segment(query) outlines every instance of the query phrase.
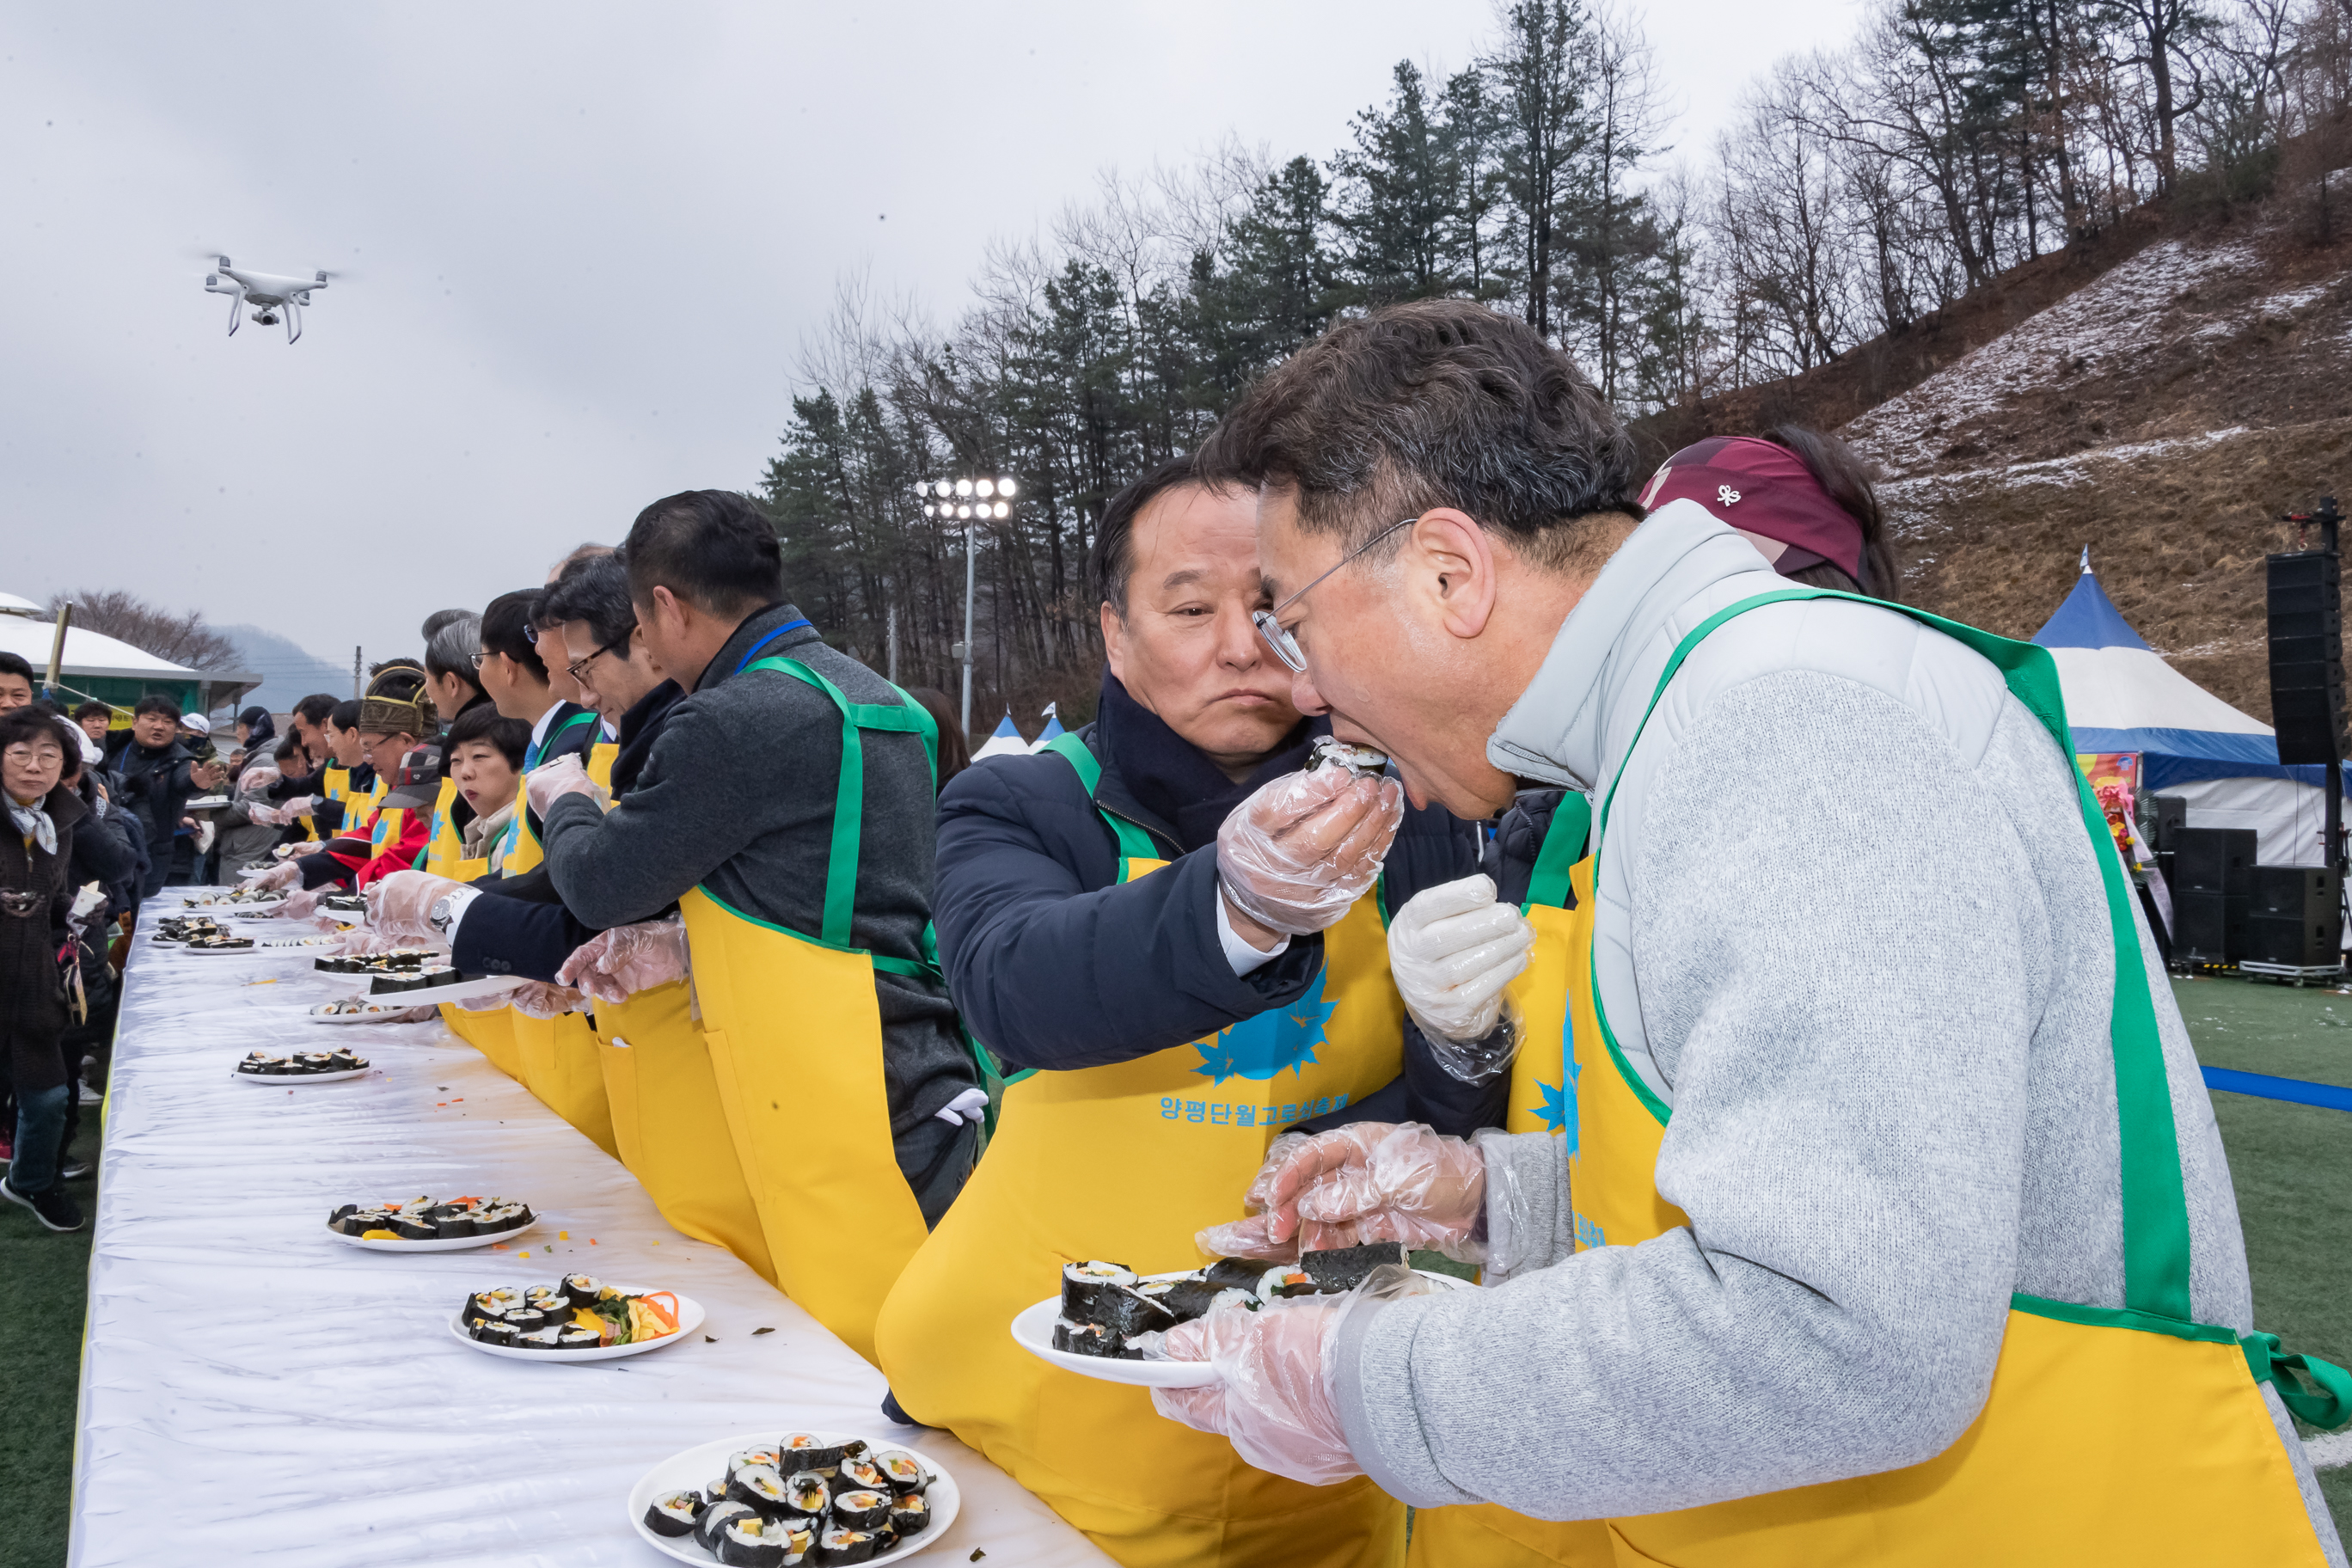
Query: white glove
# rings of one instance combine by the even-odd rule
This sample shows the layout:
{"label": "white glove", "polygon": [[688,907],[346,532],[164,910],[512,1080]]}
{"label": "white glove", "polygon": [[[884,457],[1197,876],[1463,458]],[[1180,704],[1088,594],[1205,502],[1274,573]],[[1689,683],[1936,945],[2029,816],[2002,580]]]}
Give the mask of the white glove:
{"label": "white glove", "polygon": [[272,890],[295,888],[300,883],[302,873],[299,865],[290,859],[251,877],[247,884],[250,888]]}
{"label": "white glove", "polygon": [[281,782],[282,774],[275,766],[257,765],[247,769],[238,779],[237,784],[239,795],[256,795]]}
{"label": "white glove", "polygon": [[577,753],[567,753],[530,772],[525,778],[529,808],[543,819],[554,800],[567,795],[583,794],[596,801],[601,807],[609,803],[610,795],[590,778]]}
{"label": "white glove", "polygon": [[[1407,902],[1391,921],[1388,937],[1391,977],[1413,1020],[1436,1048],[1440,1064],[1455,1078],[1473,1084],[1489,1081],[1508,1065],[1516,1049],[1517,1029],[1505,1041],[1489,1043],[1506,1003],[1506,986],[1527,969],[1536,935],[1533,925],[1513,906],[1496,901],[1494,882],[1482,873],[1423,890]],[[1449,1049],[1483,1044],[1485,1050]]]}
{"label": "white glove", "polygon": [[285,802],[278,808],[281,817],[289,820],[310,816],[320,797],[313,795],[302,795]]}
{"label": "white glove", "polygon": [[1234,909],[1271,931],[1295,936],[1318,931],[1336,923],[1377,879],[1403,811],[1402,787],[1391,780],[1358,776],[1341,768],[1330,768],[1282,775],[1262,786],[1228,815],[1218,834],[1218,864],[1223,891]]}
{"label": "white glove", "polygon": [[256,801],[246,803],[243,808],[249,825],[264,826],[284,826],[290,819],[283,808],[272,806],[265,803]]}

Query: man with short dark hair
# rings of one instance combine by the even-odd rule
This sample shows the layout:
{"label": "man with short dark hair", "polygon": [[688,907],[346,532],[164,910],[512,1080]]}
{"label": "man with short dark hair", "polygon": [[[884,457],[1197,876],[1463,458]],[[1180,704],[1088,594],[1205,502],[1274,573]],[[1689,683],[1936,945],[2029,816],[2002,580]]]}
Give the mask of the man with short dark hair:
{"label": "man with short dark hair", "polygon": [[[501,595],[486,606],[480,624],[481,650],[477,679],[501,714],[531,726],[520,770],[525,773],[564,754],[586,757],[602,735],[596,714],[585,707],[555,695],[539,647],[537,620],[543,590],[523,590]],[[525,805],[508,827],[500,858],[518,870],[527,870],[540,862],[540,823]],[[551,639],[551,652],[562,646]]]}
{"label": "man with short dark hair", "polygon": [[555,628],[567,673],[578,685],[583,700],[598,711],[620,750],[613,769],[612,787],[617,795],[631,787],[659,731],[661,718],[683,695],[677,682],[667,678],[653,660],[629,593],[627,570],[611,552],[568,563],[558,584],[548,594],[541,614]]}
{"label": "man with short dark hair", "polygon": [[[1213,1384],[1153,1391],[1161,1412],[1228,1436],[1255,1465],[1322,1482],[1362,1472],[1422,1511],[1412,1548],[1433,1562],[2086,1563],[2342,1563],[2341,1549],[2288,1409],[2344,1419],[2297,1383],[2255,1323],[2229,1168],[2191,1045],[2098,810],[2073,763],[2055,669],[2044,651],[1884,605],[1788,584],[1743,536],[1687,498],[1641,514],[1632,438],[1572,363],[1526,323],[1463,301],[1422,301],[1339,325],[1257,384],[1203,450],[1210,470],[1261,488],[1260,542],[1276,604],[1261,623],[1305,710],[1360,728],[1395,758],[1410,790],[1472,816],[1503,809],[1524,784],[1566,787],[1590,801],[1596,843],[1576,872],[1589,920],[1565,973],[1576,1072],[1562,1129],[1454,1140],[1406,1126],[1342,1128],[1279,1152],[1261,1174],[1269,1242],[1339,1217],[1360,1237],[1445,1243],[1484,1261],[1484,1290],[1421,1297],[1380,1281],[1350,1300],[1210,1316],[1168,1332],[1172,1358],[1216,1363]],[[1501,1504],[1478,1546],[1447,1523],[1468,1503]]]}
{"label": "man with short dark hair", "polygon": [[[1248,1469],[1219,1441],[1171,1428],[1100,1441],[1135,1404],[1129,1390],[1070,1380],[991,1329],[1021,1310],[1067,1258],[1109,1258],[1146,1272],[1191,1267],[1202,1227],[1244,1217],[1240,1194],[1277,1136],[1363,1121],[1423,1122],[1459,1135],[1500,1122],[1516,1037],[1490,1013],[1462,1024],[1459,1042],[1423,1029],[1390,945],[1438,900],[1491,911],[1463,926],[1496,950],[1457,976],[1496,994],[1526,959],[1517,910],[1494,910],[1475,828],[1437,807],[1404,815],[1395,784],[1341,767],[1302,773],[1330,725],[1293,706],[1289,673],[1261,642],[1251,616],[1267,605],[1255,542],[1255,489],[1206,485],[1181,458],[1162,465],[1105,504],[1088,566],[1108,658],[1095,721],[1033,756],[993,759],[965,771],[941,795],[936,900],[940,952],[966,1023],[1011,1075],[990,1157],[892,1291],[877,1347],[894,1395],[914,1419],[954,1430],[1121,1561],[1347,1565],[1393,1562],[1404,1546],[1404,1510],[1367,1483],[1315,1489]],[[1369,866],[1304,918],[1270,929],[1234,898],[1225,849],[1255,838],[1340,845],[1360,832]]]}
{"label": "man with short dark hair", "polygon": [[31,704],[37,688],[35,673],[29,662],[20,656],[10,652],[0,652],[0,712]]}
{"label": "man with short dark hair", "polygon": [[[867,668],[829,647],[784,596],[778,543],[767,517],[740,494],[698,490],[659,500],[638,516],[624,548],[635,611],[650,652],[688,694],[670,710],[634,788],[604,814],[576,762],[556,762],[532,775],[529,793],[546,818],[548,867],[567,907],[595,928],[645,921],[679,902],[696,953],[696,987],[721,1088],[740,1097],[738,1146],[783,1288],[848,1342],[870,1352],[873,1318],[898,1269],[961,1186],[972,1158],[983,1096],[928,948],[934,821],[927,715]],[[839,1225],[873,1240],[853,1254],[819,1240]]]}
{"label": "man with short dark hair", "polygon": [[150,899],[165,885],[184,884],[194,872],[193,823],[184,816],[184,802],[198,792],[219,786],[227,777],[225,766],[198,761],[175,739],[182,710],[171,698],[152,694],[134,704],[131,742],[121,753],[117,765],[123,784],[121,805],[140,819],[152,858],[142,896]]}

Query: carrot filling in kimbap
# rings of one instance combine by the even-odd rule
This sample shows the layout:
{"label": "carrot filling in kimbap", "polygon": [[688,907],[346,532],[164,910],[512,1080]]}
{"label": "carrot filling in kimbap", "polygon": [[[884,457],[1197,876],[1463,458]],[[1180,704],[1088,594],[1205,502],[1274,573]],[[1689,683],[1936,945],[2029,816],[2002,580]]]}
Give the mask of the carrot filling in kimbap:
{"label": "carrot filling in kimbap", "polygon": [[903,1494],[921,1491],[927,1484],[927,1477],[919,1461],[909,1452],[896,1449],[880,1452],[875,1456],[874,1461],[892,1489]]}
{"label": "carrot filling in kimbap", "polygon": [[919,1532],[929,1524],[929,1517],[927,1500],[919,1494],[911,1494],[898,1499],[890,1505],[888,1515],[889,1521],[894,1530],[902,1536]]}
{"label": "carrot filling in kimbap", "polygon": [[645,1519],[646,1527],[658,1535],[674,1538],[690,1534],[701,1508],[699,1494],[690,1489],[661,1494],[656,1498]]}
{"label": "carrot filling in kimbap", "polygon": [[787,1496],[789,1508],[793,1513],[807,1516],[822,1516],[827,1511],[831,1499],[830,1489],[824,1478],[813,1472],[795,1473],[789,1480]]}

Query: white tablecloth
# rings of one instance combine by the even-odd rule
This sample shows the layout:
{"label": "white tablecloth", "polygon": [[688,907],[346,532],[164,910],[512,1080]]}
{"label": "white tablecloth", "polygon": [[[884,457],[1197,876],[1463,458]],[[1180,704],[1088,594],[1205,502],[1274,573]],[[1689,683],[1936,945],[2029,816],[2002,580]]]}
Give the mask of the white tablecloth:
{"label": "white tablecloth", "polygon": [[[635,1479],[667,1455],[740,1433],[831,1428],[919,1449],[948,1468],[962,1489],[963,1512],[919,1561],[945,1567],[983,1549],[993,1565],[1100,1564],[1110,1560],[991,1464],[945,1434],[896,1428],[879,1415],[882,1376],[730,1254],[672,1231],[629,1174],[438,1023],[331,1028],[306,1022],[306,1008],[356,984],[311,971],[312,952],[217,958],[150,945],[145,933],[179,905],[179,889],[150,903],[131,953],[111,1079],[93,1249],[75,1470],[72,1568],[161,1563],[655,1565],[669,1561],[634,1535],[625,1504]],[[453,1339],[446,1323],[468,1289],[549,1281],[573,1270],[696,1298],[709,1318],[687,1342],[632,1358],[583,1365],[536,1364],[488,1356]],[[504,1249],[403,1256],[364,1252],[332,1240],[323,1224],[336,1204],[427,1194],[516,1195],[544,1217]],[[233,1080],[241,1055],[352,1047],[377,1069],[362,1079],[287,1089]],[[251,934],[293,934],[275,922],[254,922]]]}

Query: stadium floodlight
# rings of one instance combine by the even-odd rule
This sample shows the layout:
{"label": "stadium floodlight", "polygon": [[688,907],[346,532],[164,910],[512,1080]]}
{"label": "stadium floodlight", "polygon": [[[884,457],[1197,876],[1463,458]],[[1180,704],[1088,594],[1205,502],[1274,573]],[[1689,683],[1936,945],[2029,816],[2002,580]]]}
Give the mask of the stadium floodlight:
{"label": "stadium floodlight", "polygon": [[1002,520],[1009,517],[1010,508],[1008,504],[1003,501],[997,501],[993,507],[993,514],[995,518]]}
{"label": "stadium floodlight", "polygon": [[997,485],[992,478],[983,477],[976,481],[975,489],[979,496],[985,498],[994,496]]}
{"label": "stadium floodlight", "polygon": [[940,498],[945,499],[950,497],[953,493],[953,489],[950,481],[944,479],[937,482],[936,492]]}
{"label": "stadium floodlight", "polygon": [[1000,496],[1009,499],[1016,494],[1015,481],[1010,478],[1000,478],[997,481],[997,491]]}
{"label": "stadium floodlight", "polygon": [[954,482],[954,493],[960,498],[969,498],[974,493],[975,486],[970,479],[960,479]]}

